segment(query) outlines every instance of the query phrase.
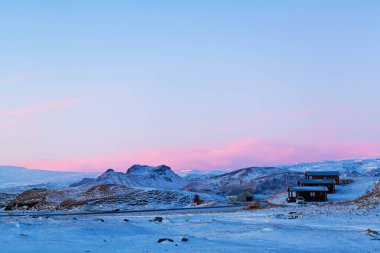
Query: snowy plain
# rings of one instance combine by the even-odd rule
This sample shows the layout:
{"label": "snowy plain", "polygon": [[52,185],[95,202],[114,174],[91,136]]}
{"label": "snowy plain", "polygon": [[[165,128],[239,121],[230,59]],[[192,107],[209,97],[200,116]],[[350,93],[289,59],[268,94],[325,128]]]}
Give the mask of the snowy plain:
{"label": "snowy plain", "polygon": [[[5,232],[0,238],[0,252],[58,252],[203,252],[320,252],[328,249],[334,252],[380,252],[380,238],[367,233],[367,229],[380,231],[380,212],[379,208],[361,213],[349,212],[344,209],[332,209],[328,207],[300,206],[296,208],[291,207],[245,211],[177,214],[164,214],[162,222],[152,222],[156,215],[129,215],[61,217],[45,218],[0,218],[0,229]],[[156,243],[161,238],[171,238],[173,242]],[[183,243],[182,238],[189,239]]]}

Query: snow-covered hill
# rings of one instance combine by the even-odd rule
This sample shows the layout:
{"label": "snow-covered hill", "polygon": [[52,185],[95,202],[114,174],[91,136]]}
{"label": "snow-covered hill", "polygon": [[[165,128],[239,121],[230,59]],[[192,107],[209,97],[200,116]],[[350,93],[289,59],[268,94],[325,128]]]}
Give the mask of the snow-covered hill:
{"label": "snow-covered hill", "polygon": [[376,177],[380,176],[380,158],[373,159],[362,159],[352,160],[330,161],[325,161],[309,163],[302,163],[294,165],[287,166],[283,166],[280,168],[286,169],[292,171],[304,172],[310,170],[321,170],[319,171],[328,170],[335,170],[340,172],[343,177],[348,176],[346,177],[355,176],[369,176]]}
{"label": "snow-covered hill", "polygon": [[271,167],[252,167],[235,171],[193,182],[183,188],[184,190],[225,195],[236,190],[241,190],[245,189],[254,193],[267,194],[274,194],[285,190],[288,185],[295,184],[298,179],[302,177],[302,173],[290,171],[281,168]]}
{"label": "snow-covered hill", "polygon": [[[6,206],[1,206],[7,211],[17,210],[42,211],[67,210],[87,211],[125,209],[132,210],[162,208],[170,208],[185,207],[190,205],[194,197],[194,193],[176,190],[155,189],[132,187],[120,184],[102,184],[87,188],[74,188],[55,190],[57,189],[31,189],[24,192],[11,199]],[[214,204],[217,201],[225,201],[225,199],[205,194],[201,194],[201,200]]]}
{"label": "snow-covered hill", "polygon": [[275,194],[286,190],[289,185],[293,185],[297,183],[298,179],[302,177],[305,171],[314,170],[336,170],[340,172],[342,177],[380,177],[380,159],[365,159],[363,160],[322,161],[320,162],[304,163],[293,165],[274,167],[254,167],[242,169],[220,175],[194,181],[183,188],[185,190],[199,192],[211,193],[225,195],[235,190],[241,190],[245,189],[257,194]]}
{"label": "snow-covered hill", "polygon": [[113,169],[109,169],[104,173],[97,178],[93,180],[88,179],[84,179],[80,182],[70,186],[76,186],[91,187],[96,185],[107,184],[114,184],[127,185],[131,187],[147,187],[151,188],[174,189],[179,189],[185,186],[188,182],[184,179],[173,172],[168,166],[162,165],[156,167],[144,165],[134,165],[128,169],[126,173],[119,172],[115,172]]}
{"label": "snow-covered hill", "polygon": [[29,169],[23,167],[9,166],[0,166],[0,188],[8,188],[21,186],[43,184],[50,184],[52,183],[57,184],[61,184],[65,185],[79,180],[84,177],[95,177],[99,175],[99,173],[74,172],[52,171]]}
{"label": "snow-covered hill", "polygon": [[220,175],[229,172],[228,170],[223,171],[221,170],[184,170],[177,172],[179,176],[180,176],[185,179],[185,180],[190,182],[208,178],[211,177]]}

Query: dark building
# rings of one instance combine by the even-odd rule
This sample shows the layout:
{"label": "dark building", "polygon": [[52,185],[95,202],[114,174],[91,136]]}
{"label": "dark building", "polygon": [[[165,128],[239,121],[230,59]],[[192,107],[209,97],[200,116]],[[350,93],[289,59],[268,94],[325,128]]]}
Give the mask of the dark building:
{"label": "dark building", "polygon": [[342,178],[344,179],[340,179],[341,184],[346,185],[352,183],[352,179],[350,178]]}
{"label": "dark building", "polygon": [[288,190],[288,196],[287,201],[290,202],[295,202],[297,197],[301,196],[304,197],[305,201],[315,202],[322,201],[327,201],[327,194],[328,190],[327,187],[323,186],[300,186],[296,187],[289,187]]}
{"label": "dark building", "polygon": [[301,179],[298,181],[298,185],[301,186],[324,186],[328,188],[328,193],[335,193],[335,184],[336,184],[335,180],[331,179],[314,179],[316,180],[310,179]]}
{"label": "dark building", "polygon": [[339,171],[306,171],[305,174],[305,178],[308,179],[314,179],[312,180],[319,179],[332,179],[334,180],[336,184],[340,184],[340,175]]}
{"label": "dark building", "polygon": [[244,202],[248,202],[253,201],[253,194],[252,194],[246,190],[240,191],[242,190],[236,190],[227,195],[227,198],[237,200],[235,201]]}

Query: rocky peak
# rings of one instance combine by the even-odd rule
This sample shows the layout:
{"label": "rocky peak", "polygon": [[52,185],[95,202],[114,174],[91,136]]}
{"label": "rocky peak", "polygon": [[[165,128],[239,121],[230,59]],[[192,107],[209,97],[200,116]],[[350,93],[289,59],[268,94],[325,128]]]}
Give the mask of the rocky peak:
{"label": "rocky peak", "polygon": [[141,165],[136,164],[132,166],[127,170],[127,174],[165,174],[168,172],[175,173],[173,172],[172,172],[171,168],[165,165],[156,166],[156,167],[153,166]]}
{"label": "rocky peak", "polygon": [[115,172],[115,170],[114,170],[110,168],[111,169],[107,169],[103,174],[99,176],[96,180],[97,181],[112,179],[118,178],[123,176],[125,174],[120,172]]}
{"label": "rocky peak", "polygon": [[79,185],[75,183],[75,186],[85,186],[90,187],[102,184],[112,184],[127,185],[131,187],[143,187],[156,188],[175,189],[179,189],[186,185],[188,182],[173,172],[168,166],[164,165],[156,166],[138,165],[136,164],[129,168],[126,173],[121,172],[117,172],[112,169],[109,169],[97,178],[94,180],[89,180],[85,182],[81,182]]}

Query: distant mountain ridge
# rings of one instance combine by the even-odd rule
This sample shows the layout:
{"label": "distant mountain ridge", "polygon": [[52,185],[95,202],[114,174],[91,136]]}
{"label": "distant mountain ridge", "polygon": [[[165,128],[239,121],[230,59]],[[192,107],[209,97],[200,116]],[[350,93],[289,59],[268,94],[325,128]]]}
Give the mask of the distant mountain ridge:
{"label": "distant mountain ridge", "polygon": [[32,169],[28,169],[23,167],[11,166],[0,166],[0,188],[8,188],[21,186],[43,184],[53,183],[58,184],[68,184],[79,180],[84,177],[95,177],[99,175],[99,173],[83,172],[76,172],[54,171],[38,170]]}
{"label": "distant mountain ridge", "polygon": [[280,167],[286,169],[293,171],[297,171],[304,172],[310,170],[322,171],[327,170],[332,170],[339,171],[343,177],[348,176],[346,177],[355,176],[367,176],[376,177],[380,176],[380,158],[374,158],[372,159],[353,159],[349,160],[329,161],[324,161],[308,163],[301,163],[293,165],[284,166]]}
{"label": "distant mountain ridge", "polygon": [[181,189],[192,191],[210,193],[224,195],[238,188],[248,189],[256,193],[270,194],[282,191],[285,186],[289,184],[293,184],[306,170],[337,170],[341,172],[342,177],[359,177],[363,176],[376,177],[380,177],[380,158],[372,159],[358,159],[335,161],[324,161],[274,167],[253,167],[231,171],[210,171],[190,170],[178,172],[179,176],[167,166],[163,165],[158,166],[134,165],[125,172],[117,172],[111,169],[102,174],[98,173],[71,172],[36,170],[13,166],[0,166],[0,188],[7,188],[31,185],[44,185],[51,184],[51,186],[60,185],[65,186],[71,183],[72,188],[80,186],[87,187],[104,184],[116,184],[127,185],[131,187],[164,188],[162,189]]}
{"label": "distant mountain ridge", "polygon": [[223,170],[225,171],[219,170],[183,170],[176,173],[183,178],[188,181],[195,181],[208,178],[213,176],[217,176],[231,171],[233,170]]}
{"label": "distant mountain ridge", "polygon": [[302,163],[293,165],[274,167],[252,167],[237,170],[220,175],[211,177],[193,182],[184,187],[183,190],[198,192],[219,194],[220,195],[225,195],[233,191],[245,189],[257,194],[275,194],[286,190],[287,186],[296,184],[298,179],[302,177],[305,171],[312,170],[335,170],[340,172],[342,177],[380,177],[380,158],[373,159],[360,159],[352,160],[330,161],[325,161],[309,163]]}

